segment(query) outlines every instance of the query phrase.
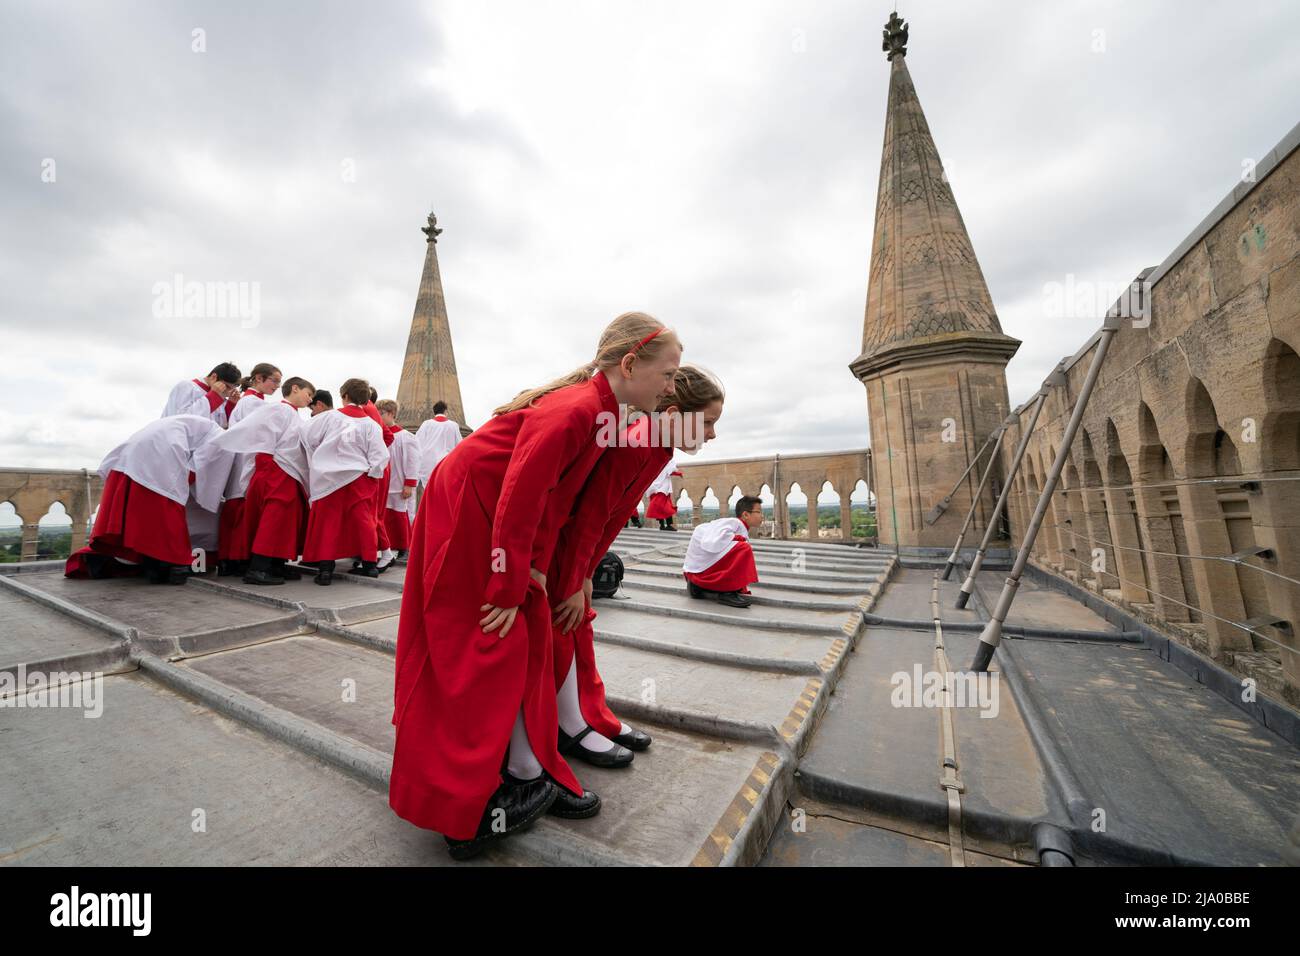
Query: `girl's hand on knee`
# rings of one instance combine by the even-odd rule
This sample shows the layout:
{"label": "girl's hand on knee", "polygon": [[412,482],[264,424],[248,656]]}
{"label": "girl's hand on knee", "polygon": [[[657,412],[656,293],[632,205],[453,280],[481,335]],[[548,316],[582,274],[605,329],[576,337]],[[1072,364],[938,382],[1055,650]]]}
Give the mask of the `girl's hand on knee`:
{"label": "girl's hand on knee", "polygon": [[553,621],[566,634],[573,630],[585,615],[586,605],[586,598],[583,591],[578,590],[556,606]]}
{"label": "girl's hand on knee", "polygon": [[480,626],[485,633],[492,633],[496,628],[501,627],[499,638],[505,638],[514,623],[519,607],[505,608],[500,608],[487,603],[480,607],[481,611],[488,612],[485,617],[480,620]]}

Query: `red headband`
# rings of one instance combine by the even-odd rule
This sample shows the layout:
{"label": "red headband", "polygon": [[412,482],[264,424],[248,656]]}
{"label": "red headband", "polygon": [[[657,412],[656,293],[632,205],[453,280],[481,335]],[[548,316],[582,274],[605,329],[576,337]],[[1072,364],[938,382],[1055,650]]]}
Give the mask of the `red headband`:
{"label": "red headband", "polygon": [[667,331],[667,326],[662,326],[642,339],[632,351],[635,352],[644,346],[650,341],[663,332]]}

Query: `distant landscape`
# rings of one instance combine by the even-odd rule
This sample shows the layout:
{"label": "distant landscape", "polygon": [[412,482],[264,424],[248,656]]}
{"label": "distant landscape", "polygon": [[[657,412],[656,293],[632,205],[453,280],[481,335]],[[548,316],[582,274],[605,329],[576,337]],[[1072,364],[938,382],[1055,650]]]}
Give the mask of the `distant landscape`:
{"label": "distant landscape", "polygon": [[[66,526],[38,529],[38,559],[63,559],[71,552],[71,528]],[[876,535],[875,515],[865,503],[854,503],[851,508],[852,522],[852,536],[856,538],[870,538]],[[21,527],[0,528],[0,563],[17,562],[21,556]],[[838,505],[820,505],[817,510],[819,530],[824,533],[832,530],[837,538],[840,530],[840,509]],[[789,505],[791,535],[798,536],[807,532],[807,505]],[[719,517],[720,508],[705,506],[702,510],[705,518],[709,520]],[[678,516],[684,522],[689,522],[692,513],[686,509],[679,509]],[[771,509],[766,508],[769,519],[770,529]]]}
{"label": "distant landscape", "polygon": [[[851,504],[852,538],[871,538],[876,536],[876,520],[874,511],[870,510],[868,504],[864,502]],[[841,513],[839,504],[817,506],[817,525],[822,536],[838,537],[841,529]],[[789,504],[787,508],[790,518],[792,536],[806,535],[808,523],[808,506]],[[720,516],[722,508],[706,505],[701,508],[705,520],[711,520]],[[678,516],[681,521],[689,522],[691,515],[690,509],[679,507]],[[765,513],[768,517],[768,527],[771,527],[771,506],[765,506]],[[826,535],[827,531],[833,531],[834,535]],[[726,514],[731,515],[731,510],[727,509]]]}
{"label": "distant landscape", "polygon": [[[49,559],[66,558],[71,552],[71,528],[67,526],[38,529],[38,559]],[[0,564],[20,561],[22,532],[20,527],[0,528]]]}

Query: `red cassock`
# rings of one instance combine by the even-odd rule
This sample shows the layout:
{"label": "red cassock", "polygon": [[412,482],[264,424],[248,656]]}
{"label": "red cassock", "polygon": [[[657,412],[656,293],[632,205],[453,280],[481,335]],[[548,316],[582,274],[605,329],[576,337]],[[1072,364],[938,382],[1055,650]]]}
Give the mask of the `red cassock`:
{"label": "red cassock", "polygon": [[297,480],[282,469],[270,453],[257,453],[254,475],[250,481],[243,510],[245,518],[241,531],[247,552],[273,558],[296,559],[303,551],[308,515],[308,506],[303,489]]}
{"label": "red cassock", "polygon": [[145,557],[177,565],[188,565],[193,558],[184,508],[181,504],[134,481],[122,472],[113,469],[106,478],[98,511],[88,546],[70,556],[65,568],[65,575],[76,579],[90,576],[84,558],[91,553],[105,554],[138,564]]}
{"label": "red cassock", "polygon": [[242,561],[249,559],[245,522],[246,500],[247,496],[239,498],[229,498],[223,501],[219,512],[218,535],[218,557],[222,560]]}
{"label": "red cassock", "polygon": [[[245,561],[251,557],[248,548],[249,532],[244,522],[246,488],[234,488],[234,494],[228,492],[221,506],[218,525],[218,556],[220,560]],[[243,409],[237,417],[235,410],[240,408],[240,404],[227,402],[227,419],[232,425],[249,411]],[[265,394],[255,389],[248,387],[240,398],[250,397],[258,401],[265,401]]]}
{"label": "red cassock", "polygon": [[[327,494],[310,502],[302,559],[309,563],[355,557],[368,561],[376,560],[379,519],[375,506],[379,490],[385,487],[378,478],[362,471],[358,476]],[[337,411],[323,414],[340,414],[353,418],[378,417],[371,403],[366,406],[346,405]],[[309,481],[313,489],[318,488],[314,464]],[[390,438],[380,422],[379,432]]]}
{"label": "red cassock", "polygon": [[409,549],[410,537],[412,522],[409,512],[396,510],[385,507],[384,512],[384,526],[389,542],[389,546],[392,550],[401,551]]}
{"label": "red cassock", "polygon": [[[604,375],[598,372],[590,381],[545,394],[534,406],[497,416],[459,443],[433,472],[414,524],[399,621],[393,723],[397,726],[389,804],[401,818],[456,839],[473,837],[490,796],[497,789],[514,722],[522,708],[529,744],[542,766],[566,790],[581,795],[582,786],[557,750],[558,723],[552,666],[551,613],[545,589],[530,574],[530,568],[549,568],[560,527],[604,448],[595,441],[604,418],[617,414],[617,403]],[[482,632],[484,604],[519,609],[508,636]]]}
{"label": "red cassock", "polygon": [[706,590],[723,592],[736,591],[748,592],[748,585],[759,580],[752,548],[748,540],[742,535],[736,534],[734,538],[735,544],[711,566],[700,572],[683,572],[686,580]]}
{"label": "red cassock", "polygon": [[389,483],[391,475],[391,465],[386,465],[382,478],[378,480],[373,503],[375,511],[375,526],[377,538],[377,549],[381,551],[388,550],[392,547],[385,514]]}
{"label": "red cassock", "polygon": [[646,509],[646,519],[661,519],[674,518],[677,510],[673,505],[671,498],[666,494],[659,491],[650,496]]}
{"label": "red cassock", "polygon": [[377,548],[377,529],[374,508],[375,487],[380,480],[364,474],[326,496],[315,501],[310,506],[302,555],[303,560],[308,563],[354,557],[372,560]]}
{"label": "red cassock", "polygon": [[[376,490],[375,506],[376,510],[375,515],[378,550],[387,550],[392,547],[385,518],[388,491],[391,474],[391,463],[386,466],[382,477]],[[379,424],[383,435],[384,445],[390,448],[394,440],[394,430],[384,423],[375,405],[368,401],[361,409]]]}
{"label": "red cassock", "polygon": [[[592,577],[598,565],[631,515],[635,513],[644,491],[672,458],[672,448],[649,447],[650,418],[642,418],[598,461],[562,532],[548,576],[548,588],[554,605],[582,589],[584,579]],[[593,623],[598,613],[589,607],[583,620],[568,635],[553,627],[553,653],[554,679],[557,687],[563,683],[575,658],[580,710],[593,730],[608,737],[621,733],[622,723],[607,706],[604,685],[595,662]]]}

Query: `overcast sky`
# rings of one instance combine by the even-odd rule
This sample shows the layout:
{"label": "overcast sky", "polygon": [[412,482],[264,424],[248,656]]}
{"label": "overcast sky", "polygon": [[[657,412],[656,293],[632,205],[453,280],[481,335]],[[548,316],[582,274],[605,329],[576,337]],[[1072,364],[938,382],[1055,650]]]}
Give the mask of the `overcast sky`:
{"label": "overcast sky", "polygon": [[[369,378],[386,398],[395,392],[426,246],[419,229],[431,207],[445,230],[438,247],[467,418],[477,427],[496,404],[589,358],[601,328],[620,311],[643,308],[679,330],[689,359],[713,368],[729,388],[726,412],[705,458],[866,447],[869,441],[864,390],[847,368],[860,346],[888,77],[880,36],[891,2],[640,2],[226,3],[16,3],[0,2],[0,314],[6,386],[0,405],[0,466],[94,467],[107,450],[160,412],[169,387],[229,359],[245,370],[264,360],[332,389],[352,374]],[[1162,260],[1235,183],[1245,161],[1268,152],[1300,117],[1300,4],[1173,2],[960,2],[903,3],[912,30],[907,61],[1005,330],[1025,342],[1007,370],[1013,404],[1024,400],[1058,358],[1075,350],[1095,328],[1090,317],[1048,317],[1044,286],[1067,279],[1118,285]],[[259,295],[258,317],[166,315],[154,289],[179,274],[187,281],[248,283]]]}

